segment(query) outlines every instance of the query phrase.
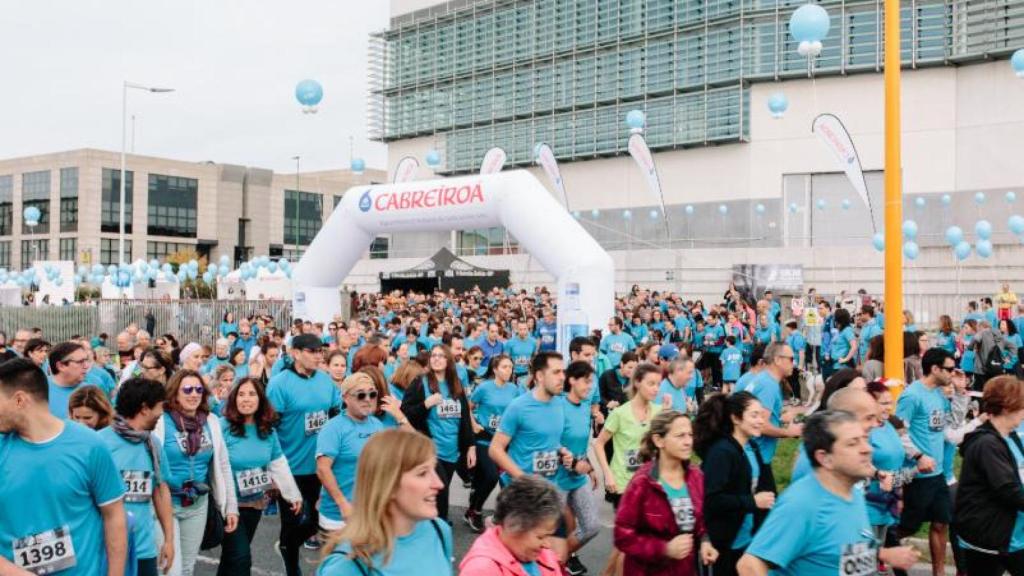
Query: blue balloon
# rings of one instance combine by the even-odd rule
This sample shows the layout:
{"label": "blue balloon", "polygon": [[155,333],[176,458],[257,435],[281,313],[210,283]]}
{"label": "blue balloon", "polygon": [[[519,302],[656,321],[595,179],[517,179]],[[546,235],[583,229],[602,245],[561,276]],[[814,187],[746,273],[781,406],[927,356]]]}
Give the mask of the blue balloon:
{"label": "blue balloon", "polygon": [[851,207],[851,201],[848,199],[843,199],[841,205],[842,209],[845,210],[849,210]]}
{"label": "blue balloon", "polygon": [[978,241],[975,246],[975,251],[979,257],[983,258],[987,258],[991,256],[993,252],[993,246],[991,242],[987,239],[983,239]]}
{"label": "blue balloon", "polygon": [[631,210],[627,209],[622,211],[622,217],[627,220],[631,219],[632,215]]}
{"label": "blue balloon", "polygon": [[692,205],[686,205],[685,210],[686,214],[691,216],[694,212],[694,206]]}
{"label": "blue balloon", "polygon": [[951,195],[949,194],[944,194],[941,199],[942,204],[945,206],[950,206],[952,201]]}
{"label": "blue balloon", "polygon": [[95,276],[96,275],[102,275],[104,271],[104,267],[100,264],[94,264],[91,268],[91,274]]}
{"label": "blue balloon", "polygon": [[173,270],[172,265],[169,263],[165,263],[161,266],[161,270],[165,273],[171,273]]}
{"label": "blue balloon", "polygon": [[755,207],[755,211],[759,214],[764,214],[766,210],[766,209],[763,203],[758,203]]}
{"label": "blue balloon", "polygon": [[152,269],[156,270],[160,269],[160,264],[158,260],[154,258],[149,261],[149,267]]}
{"label": "blue balloon", "polygon": [[230,268],[226,266],[220,266],[217,271],[217,275],[221,277],[227,276],[230,271]]}
{"label": "blue balloon", "polygon": [[971,246],[968,242],[961,240],[963,241],[958,242],[954,249],[954,252],[957,259],[962,261],[970,256],[971,252]]}
{"label": "blue balloon", "polygon": [[906,220],[902,226],[902,232],[904,237],[908,240],[913,240],[916,238],[918,231],[918,226],[915,221],[911,220]]}
{"label": "blue balloon", "polygon": [[118,272],[118,267],[112,264],[108,266],[106,271],[108,275],[112,276],[116,276]]}
{"label": "blue balloon", "polygon": [[1013,191],[1008,191],[1005,195],[1005,199],[1007,203],[1011,203],[1011,204],[1015,202],[1017,198],[1016,193]]}
{"label": "blue balloon", "polygon": [[872,239],[872,244],[875,249],[879,252],[883,252],[885,248],[885,242],[884,237],[882,233],[875,233]]}
{"label": "blue balloon", "polygon": [[718,209],[720,213],[724,215],[727,214],[728,210],[728,206],[724,204],[720,204]]}
{"label": "blue balloon", "polygon": [[361,158],[353,158],[350,163],[350,168],[351,172],[357,175],[362,174],[365,170],[365,161]]}
{"label": "blue balloon", "polygon": [[918,256],[920,251],[919,247],[916,242],[910,241],[906,241],[903,247],[903,253],[906,258],[910,260],[915,260]]}
{"label": "blue balloon", "polygon": [[825,210],[827,204],[826,200],[822,198],[822,199],[817,200],[816,204],[818,209],[821,210]]}
{"label": "blue balloon", "polygon": [[279,265],[275,262],[273,261],[269,263],[267,268],[269,272],[273,273],[277,271]]}
{"label": "blue balloon", "polygon": [[195,269],[198,270],[198,261],[194,259],[190,259],[188,263],[188,267],[191,269]]}
{"label": "blue balloon", "polygon": [[306,79],[301,81],[296,85],[295,92],[296,99],[304,106],[316,106],[322,100],[323,94],[322,86],[317,81],[310,79]]}
{"label": "blue balloon", "polygon": [[185,282],[188,277],[186,270],[186,268],[182,267],[177,272],[176,277],[179,282]]}
{"label": "blue balloon", "polygon": [[37,225],[41,217],[40,209],[34,206],[30,206],[25,208],[23,212],[23,216],[25,221],[29,226],[33,226]]}
{"label": "blue balloon", "polygon": [[285,269],[290,268],[291,264],[289,260],[285,258],[283,258],[279,260],[279,266]]}
{"label": "blue balloon", "polygon": [[975,226],[975,232],[978,237],[983,240],[990,240],[992,233],[992,227],[991,223],[986,220],[979,220]]}
{"label": "blue balloon", "polygon": [[659,216],[660,212],[656,209],[652,209],[649,213],[649,217],[652,219],[657,219]]}
{"label": "blue balloon", "polygon": [[964,237],[964,232],[959,226],[950,226],[945,233],[945,237],[948,243],[951,247],[955,247],[963,241]]}
{"label": "blue balloon", "polygon": [[1024,49],[1018,49],[1011,55],[1011,66],[1017,76],[1024,79]]}
{"label": "blue balloon", "polygon": [[986,195],[982,192],[977,192],[974,197],[975,203],[979,205],[984,203],[986,199]]}
{"label": "blue balloon", "polygon": [[219,259],[220,266],[221,265],[229,265],[230,263],[230,258],[226,255],[222,255]]}
{"label": "blue balloon", "polygon": [[628,112],[626,116],[626,123],[629,128],[636,130],[643,129],[645,125],[646,118],[644,112],[640,110],[635,109]]}
{"label": "blue balloon", "polygon": [[787,110],[789,105],[788,99],[784,93],[780,92],[776,92],[769,97],[768,104],[768,108],[773,118],[782,118],[784,114]]}
{"label": "blue balloon", "polygon": [[[436,149],[431,149],[426,153],[425,160],[427,165],[432,168],[439,166],[441,161],[440,154]],[[536,153],[534,156],[536,157]]]}
{"label": "blue balloon", "polygon": [[1008,225],[1012,233],[1018,236],[1024,234],[1024,217],[1017,215],[1012,215],[1008,221]]}
{"label": "blue balloon", "polygon": [[915,203],[917,207],[921,208],[925,207],[926,203],[926,199],[923,197],[918,197],[915,199]]}
{"label": "blue balloon", "polygon": [[794,214],[797,213],[798,209],[798,205],[794,202],[789,205],[789,212]]}
{"label": "blue balloon", "polygon": [[789,24],[790,35],[798,42],[813,42],[823,40],[828,34],[830,27],[830,19],[826,10],[817,4],[805,4],[799,8],[792,14]]}

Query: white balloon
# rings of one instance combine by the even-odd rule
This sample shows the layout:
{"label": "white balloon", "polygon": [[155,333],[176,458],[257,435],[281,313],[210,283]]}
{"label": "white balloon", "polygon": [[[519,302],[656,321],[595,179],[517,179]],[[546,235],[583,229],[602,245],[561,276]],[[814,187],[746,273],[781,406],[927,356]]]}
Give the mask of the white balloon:
{"label": "white balloon", "polygon": [[806,57],[811,54],[811,43],[807,41],[801,41],[798,46],[797,51],[799,55]]}
{"label": "white balloon", "polygon": [[814,41],[810,43],[810,53],[814,56],[818,56],[821,52],[823,48],[823,45],[821,41]]}

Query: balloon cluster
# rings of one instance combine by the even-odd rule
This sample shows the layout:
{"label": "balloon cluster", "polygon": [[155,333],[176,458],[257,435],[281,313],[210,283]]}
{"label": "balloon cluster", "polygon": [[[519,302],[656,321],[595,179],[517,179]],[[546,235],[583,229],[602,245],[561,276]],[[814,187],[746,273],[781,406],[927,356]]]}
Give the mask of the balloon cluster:
{"label": "balloon cluster", "polygon": [[916,241],[918,230],[918,226],[914,220],[906,220],[902,226],[902,232],[905,239],[903,246],[903,255],[909,260],[915,260],[918,256],[920,252],[920,248]]}
{"label": "balloon cluster", "polygon": [[260,256],[242,264],[238,269],[241,280],[249,280],[258,278],[260,270],[265,269],[269,274],[274,274],[280,271],[288,278],[292,278],[293,269],[291,263],[286,259],[272,260],[267,256]]}
{"label": "balloon cluster", "polygon": [[801,56],[810,57],[818,56],[823,49],[822,41],[828,34],[830,27],[830,19],[826,10],[817,4],[806,4],[797,9],[792,15],[789,24],[789,31],[793,38],[799,43],[797,51]]}

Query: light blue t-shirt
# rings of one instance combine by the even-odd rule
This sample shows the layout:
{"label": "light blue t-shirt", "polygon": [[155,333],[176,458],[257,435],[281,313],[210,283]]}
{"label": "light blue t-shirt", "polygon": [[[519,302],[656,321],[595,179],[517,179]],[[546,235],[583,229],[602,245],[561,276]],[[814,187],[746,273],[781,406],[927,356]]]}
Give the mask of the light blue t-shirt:
{"label": "light blue t-shirt", "polygon": [[520,563],[520,564],[524,572],[529,576],[541,576],[541,571],[536,561],[530,561],[532,562]]}
{"label": "light blue t-shirt", "polygon": [[51,375],[48,379],[49,389],[48,402],[50,413],[57,418],[66,419],[70,417],[68,406],[70,397],[77,389],[90,385],[83,382],[71,387],[62,386],[56,383]]}
{"label": "light blue t-shirt", "polygon": [[[882,426],[872,429],[869,435],[869,441],[873,449],[872,462],[876,469],[893,474],[897,474],[903,469],[905,460],[905,453],[899,433],[887,420]],[[881,503],[868,500],[868,513],[872,526],[885,525],[895,525],[899,519],[889,511],[889,507]],[[877,480],[872,480],[866,492],[873,494],[882,494]]]}
{"label": "light blue t-shirt", "polygon": [[614,367],[619,367],[622,355],[626,352],[637,349],[633,337],[623,331],[618,334],[607,333],[602,339],[599,348],[608,358],[610,365]]}
{"label": "light blue t-shirt", "polygon": [[220,423],[227,450],[239,502],[257,501],[263,498],[265,491],[271,488],[270,463],[284,455],[276,431],[272,429],[266,438],[260,438],[256,424],[245,424],[244,429],[244,436],[237,436],[232,432],[230,423],[225,419],[221,419]]}
{"label": "light blue t-shirt", "polygon": [[939,387],[928,388],[920,381],[915,381],[900,394],[896,409],[896,415],[907,424],[910,439],[919,450],[936,462],[935,471],[928,473],[919,473],[919,477],[929,477],[943,474],[944,452],[944,428],[949,404]]}
{"label": "light blue t-shirt", "polygon": [[802,440],[798,443],[796,457],[790,480],[791,483],[795,482],[812,473],[811,463]]}
{"label": "light blue t-shirt", "polygon": [[951,354],[955,354],[956,350],[956,333],[952,332],[946,333],[939,331],[935,337],[936,347],[945,350]]}
{"label": "light blue t-shirt", "polygon": [[[180,504],[180,496],[176,496],[173,492],[180,492],[184,482],[191,480],[195,482],[208,483],[208,473],[213,454],[212,434],[208,423],[204,425],[200,445],[200,450],[194,455],[190,456],[186,455],[187,441],[187,434],[177,428],[170,414],[166,412],[162,417],[164,421],[164,438],[163,447],[170,473],[166,478],[172,493],[172,498],[175,502]],[[216,418],[211,414],[208,418]]]}
{"label": "light blue t-shirt", "polygon": [[[739,550],[744,548],[749,545],[753,537],[754,517],[753,513],[747,513],[744,518],[731,546],[732,550]],[[744,447],[744,452],[751,469],[751,494],[756,493],[756,489],[760,474],[760,467],[751,444],[748,442]]]}
{"label": "light blue t-shirt", "polygon": [[555,399],[545,402],[536,399],[533,392],[518,397],[509,405],[501,419],[499,430],[511,438],[508,448],[508,455],[517,466],[526,474],[536,474],[553,481],[562,467],[558,451],[561,446],[561,440],[564,424],[564,403]]}
{"label": "light blue t-shirt", "polygon": [[848,326],[833,337],[830,344],[829,355],[833,362],[836,368],[840,368],[844,366],[839,362],[849,354],[856,339],[853,328]]}
{"label": "light blue t-shirt", "polygon": [[[459,399],[453,397],[448,385],[444,380],[439,380],[438,389],[443,399],[441,403],[430,408],[427,417],[428,428],[435,445],[440,460],[451,463],[457,462],[459,457],[458,437],[462,413],[462,405]],[[425,398],[431,395],[426,378],[422,378],[420,383],[424,388]]]}
{"label": "light blue t-shirt", "polygon": [[[1014,524],[1008,551],[1011,553],[1017,552],[1024,549],[1024,512],[1016,511]],[[1019,477],[1024,478],[1024,454],[1022,454],[1017,445],[1009,436],[1004,439],[1015,459]]]}
{"label": "light blue t-shirt", "polygon": [[537,322],[537,332],[540,342],[540,351],[552,351],[556,350],[557,342],[557,324],[555,323],[548,324],[542,320]]}
{"label": "light blue t-shirt", "polygon": [[[580,459],[586,457],[591,435],[591,403],[585,399],[578,404],[574,404],[566,395],[561,395],[554,400],[561,403],[563,408],[564,422],[561,438],[561,445],[568,449],[576,459]],[[563,467],[557,475],[556,483],[561,490],[567,492],[574,490],[586,485],[589,477],[567,470]]]}
{"label": "light blue t-shirt", "polygon": [[[774,379],[767,369],[757,374],[746,387],[746,391],[754,395],[769,413],[771,426],[780,427],[783,404],[780,383]],[[779,439],[772,437],[762,436],[751,440],[757,442],[763,461],[769,465],[773,459]]]}
{"label": "light blue t-shirt", "polygon": [[[102,517],[99,508],[115,502],[124,496],[122,478],[107,447],[95,432],[75,422],[65,421],[63,430],[53,439],[36,444],[27,442],[15,433],[0,434],[0,543],[0,555],[9,561],[40,568],[48,566],[62,575],[87,575],[104,574],[107,570]],[[34,545],[27,538],[37,537]],[[47,551],[53,560],[46,560]]]}
{"label": "light blue t-shirt", "polygon": [[[157,524],[157,519],[152,499],[159,486],[155,479],[153,463],[148,444],[144,442],[137,443],[129,442],[115,432],[112,426],[99,430],[98,434],[110,452],[122,479],[125,492],[125,509],[135,517],[134,529],[136,546],[136,556],[141,559],[156,558],[158,553],[154,535]],[[165,482],[170,473],[165,453],[161,445],[159,452],[161,475]]]}
{"label": "light blue t-shirt", "polygon": [[789,486],[781,495],[748,548],[746,553],[776,566],[769,574],[779,576],[834,576],[838,574],[874,574],[877,570],[877,545],[869,521],[863,493],[860,488],[853,488],[850,499],[843,498],[825,489],[813,473]]}
{"label": "light blue t-shirt", "polygon": [[860,363],[863,363],[869,349],[869,341],[875,336],[883,334],[883,330],[878,324],[876,319],[873,319],[861,327],[857,356]]}
{"label": "light blue t-shirt", "polygon": [[[406,576],[417,574],[435,576],[452,576],[452,529],[446,522],[438,520],[425,520],[419,522],[410,534],[396,538],[391,560],[383,565],[382,555],[374,555],[372,576]],[[323,561],[316,572],[318,576],[364,576],[370,572],[365,566],[360,567],[346,555],[351,549],[347,542],[342,542]],[[441,535],[439,539],[438,529]]]}
{"label": "light blue t-shirt", "polygon": [[743,360],[743,355],[741,350],[734,346],[729,346],[720,354],[720,361],[722,365],[722,377],[725,382],[734,382],[739,379]]}
{"label": "light blue t-shirt", "polygon": [[805,357],[806,341],[805,337],[799,331],[793,331],[786,339],[786,344],[789,345],[793,352],[794,356],[794,365],[799,367],[802,363],[800,361],[801,359],[806,362],[807,358]]}
{"label": "light blue t-shirt", "polygon": [[[504,412],[511,402],[525,391],[522,387],[510,381],[499,387],[494,380],[486,380],[475,388],[470,398],[477,423],[493,436],[497,430]],[[488,440],[478,440],[479,444],[490,445]]]}
{"label": "light blue t-shirt", "polygon": [[504,347],[504,352],[509,355],[512,360],[514,367],[514,375],[519,376],[528,373],[531,359],[537,347],[537,341],[529,336],[525,339],[521,339],[516,336],[506,341]]}
{"label": "light blue t-shirt", "polygon": [[94,364],[86,374],[82,384],[96,386],[102,390],[108,399],[112,399],[117,384],[112,376],[103,368]]}
{"label": "light blue t-shirt", "polygon": [[[688,386],[675,387],[667,378],[662,380],[658,392],[657,401],[665,407],[670,407],[670,409],[685,412],[687,408],[687,399],[694,397],[689,394]],[[667,395],[670,399],[670,403],[664,402]]]}
{"label": "light blue t-shirt", "polygon": [[[379,419],[372,415],[361,421],[354,419],[345,412],[330,420],[318,436],[316,453],[317,457],[324,456],[333,459],[332,470],[339,488],[349,502],[353,502],[358,458],[366,444],[374,434],[385,429],[385,425]],[[340,509],[326,489],[321,488],[320,499],[320,514],[326,518],[338,522],[343,519]]]}
{"label": "light blue t-shirt", "polygon": [[330,413],[340,411],[341,397],[338,388],[325,372],[317,370],[308,378],[302,377],[292,369],[283,371],[270,379],[267,389],[267,398],[280,416],[277,427],[280,443],[294,475],[310,475],[316,472],[315,457],[317,435],[327,423]]}

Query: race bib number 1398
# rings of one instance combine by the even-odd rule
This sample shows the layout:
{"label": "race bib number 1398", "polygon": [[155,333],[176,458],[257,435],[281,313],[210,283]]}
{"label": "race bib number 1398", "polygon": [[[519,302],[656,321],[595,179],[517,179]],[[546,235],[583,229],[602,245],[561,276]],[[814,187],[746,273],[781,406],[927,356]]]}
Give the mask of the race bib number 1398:
{"label": "race bib number 1398", "polygon": [[13,542],[14,559],[15,565],[39,575],[48,574],[76,566],[76,558],[69,527],[66,525],[52,530],[24,537]]}

